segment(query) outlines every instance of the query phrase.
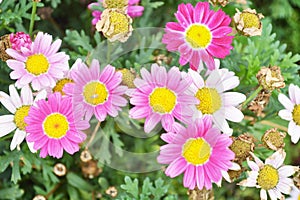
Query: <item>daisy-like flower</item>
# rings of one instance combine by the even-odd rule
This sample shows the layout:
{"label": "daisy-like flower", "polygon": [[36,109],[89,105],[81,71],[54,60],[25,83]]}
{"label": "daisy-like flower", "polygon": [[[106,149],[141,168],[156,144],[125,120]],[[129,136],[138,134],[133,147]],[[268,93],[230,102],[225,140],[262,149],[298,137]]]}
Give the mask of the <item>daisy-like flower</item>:
{"label": "daisy-like flower", "polygon": [[213,57],[224,58],[230,53],[233,36],[228,36],[228,34],[232,32],[232,28],[229,25],[231,21],[230,17],[225,14],[221,9],[216,12],[209,9],[209,2],[198,2],[194,8],[191,4],[180,4],[177,12],[175,15],[179,23],[173,22],[168,22],[166,26],[166,32],[163,37],[162,42],[168,46],[166,46],[169,51],[180,51],[180,59],[179,61],[182,66],[189,62],[192,69],[197,70],[202,60],[205,63],[208,69],[213,70],[215,66]]}
{"label": "daisy-like flower", "polygon": [[189,87],[191,83],[191,80],[183,79],[179,70],[177,67],[173,67],[167,72],[165,67],[161,67],[154,63],[151,67],[151,74],[144,68],[141,69],[141,73],[142,79],[138,78],[135,79],[134,83],[136,87],[129,95],[131,96],[130,103],[136,106],[130,110],[129,114],[131,118],[137,119],[146,118],[144,128],[145,132],[149,133],[161,120],[163,128],[167,131],[171,129],[175,121],[175,118],[187,124],[190,122],[192,115],[192,109],[188,106],[195,105],[198,103],[197,99],[193,96],[186,93],[186,91]]}
{"label": "daisy-like flower", "polygon": [[79,150],[79,146],[78,144],[83,142],[86,138],[86,134],[81,131],[89,128],[89,124],[87,120],[82,120],[82,110],[78,109],[73,111],[73,103],[70,97],[66,98],[62,98],[60,93],[49,94],[48,100],[39,100],[36,104],[36,106],[32,106],[30,109],[27,117],[25,117],[25,122],[27,123],[26,130],[29,133],[26,138],[28,142],[33,142],[34,144],[33,148],[36,150],[40,150],[40,157],[44,158],[48,155],[57,158],[61,158],[63,155],[63,149],[70,154],[73,154]]}
{"label": "daisy-like flower", "polygon": [[64,76],[64,72],[68,70],[69,66],[68,63],[69,57],[63,52],[57,52],[61,44],[61,40],[57,40],[52,44],[52,36],[48,34],[44,34],[41,32],[39,32],[36,37],[34,41],[29,49],[21,47],[21,52],[13,49],[7,49],[6,52],[14,59],[7,60],[7,65],[13,70],[10,74],[10,79],[17,80],[15,84],[17,88],[21,88],[30,83],[34,90],[40,90],[47,87],[55,87],[55,81],[62,78]]}
{"label": "daisy-like flower", "polygon": [[[10,133],[15,130],[15,133],[11,142],[10,146],[10,150],[13,150],[19,145],[23,142],[27,134],[25,129],[27,124],[24,120],[28,113],[32,105],[37,101],[41,99],[45,99],[47,94],[44,90],[38,93],[34,100],[32,92],[28,85],[24,86],[21,90],[21,95],[19,95],[14,85],[10,85],[9,90],[10,96],[4,92],[0,91],[0,101],[7,110],[12,114],[0,116],[0,138]],[[34,152],[30,143],[27,143],[31,151]]]}
{"label": "daisy-like flower", "polygon": [[121,86],[122,78],[122,72],[116,72],[114,67],[109,65],[104,68],[102,72],[100,72],[100,66],[98,61],[94,59],[91,64],[90,69],[82,62],[77,62],[77,70],[73,70],[74,74],[72,75],[74,83],[70,83],[65,85],[63,91],[68,95],[72,97],[75,105],[83,104],[83,110],[80,111],[85,113],[85,119],[90,120],[94,113],[98,121],[104,121],[107,116],[107,114],[113,117],[116,117],[122,106],[123,107],[127,104],[127,100],[121,96],[126,93],[127,87],[125,86]]}
{"label": "daisy-like flower", "polygon": [[291,137],[291,141],[296,144],[299,141],[300,135],[300,89],[298,86],[291,84],[289,87],[289,98],[282,94],[279,94],[278,99],[281,104],[286,108],[284,109],[279,111],[279,116],[283,119],[289,121],[290,121],[288,127],[288,133]]}
{"label": "daisy-like flower", "polygon": [[290,194],[290,197],[285,200],[300,200],[300,191],[297,187],[293,187],[293,188]]}
{"label": "daisy-like flower", "polygon": [[204,115],[208,115],[212,116],[213,121],[216,126],[223,132],[227,134],[232,134],[232,130],[229,126],[226,120],[236,122],[240,122],[244,117],[243,113],[239,109],[235,108],[246,99],[246,95],[236,92],[225,92],[232,89],[239,85],[239,80],[237,76],[235,76],[233,72],[228,71],[228,69],[220,69],[212,71],[209,75],[206,81],[204,81],[200,74],[190,69],[188,73],[193,79],[193,83],[190,88],[195,97],[199,100],[199,104],[196,106],[197,112],[195,112],[196,118],[201,117]]}
{"label": "daisy-like flower", "polygon": [[281,149],[276,152],[266,159],[265,164],[257,157],[252,153],[251,153],[254,159],[254,161],[247,160],[248,165],[252,171],[248,172],[248,178],[239,183],[239,185],[247,187],[254,187],[261,188],[260,194],[261,200],[267,200],[267,191],[272,200],[280,199],[284,199],[284,195],[282,193],[286,194],[290,194],[291,190],[294,185],[293,180],[287,177],[292,175],[299,170],[299,167],[292,166],[288,165],[283,165],[284,160],[286,156],[285,151]]}
{"label": "daisy-like flower", "polygon": [[222,178],[222,171],[227,171],[232,165],[231,159],[232,161],[234,158],[234,153],[228,148],[232,142],[228,135],[222,133],[217,129],[212,127],[212,120],[208,117],[204,117],[191,124],[186,128],[181,128],[176,134],[171,132],[162,135],[161,138],[168,143],[160,148],[160,154],[158,157],[158,162],[162,164],[169,164],[165,172],[166,175],[172,178],[184,173],[183,182],[184,187],[186,187],[192,190],[196,187],[201,190],[205,187],[208,190],[212,188],[212,183],[219,183]]}

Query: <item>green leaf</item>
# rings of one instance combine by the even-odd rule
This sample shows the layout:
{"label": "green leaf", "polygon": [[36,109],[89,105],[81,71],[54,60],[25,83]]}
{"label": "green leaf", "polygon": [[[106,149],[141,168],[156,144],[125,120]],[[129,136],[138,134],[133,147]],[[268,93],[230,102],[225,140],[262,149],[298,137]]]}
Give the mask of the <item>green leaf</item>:
{"label": "green leaf", "polygon": [[70,185],[78,189],[89,191],[92,191],[93,190],[93,186],[91,185],[86,181],[82,178],[76,174],[72,172],[69,172],[67,175],[67,180]]}
{"label": "green leaf", "polygon": [[128,193],[129,193],[136,199],[138,199],[139,190],[138,187],[138,181],[139,180],[135,179],[132,181],[130,177],[126,176],[124,180],[125,180],[125,184],[122,184],[120,187]]}
{"label": "green leaf", "polygon": [[70,200],[76,200],[80,199],[78,192],[75,188],[70,185],[68,185],[67,189],[69,197]]}
{"label": "green leaf", "polygon": [[10,188],[0,189],[0,199],[14,199],[21,198],[23,196],[24,192],[24,190],[18,188],[18,186],[14,186]]}

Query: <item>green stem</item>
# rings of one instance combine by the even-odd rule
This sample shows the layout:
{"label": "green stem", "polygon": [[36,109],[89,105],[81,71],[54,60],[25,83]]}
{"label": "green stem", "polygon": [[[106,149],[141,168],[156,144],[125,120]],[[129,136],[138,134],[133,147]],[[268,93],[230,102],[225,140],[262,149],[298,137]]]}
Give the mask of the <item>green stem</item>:
{"label": "green stem", "polygon": [[35,18],[37,7],[37,2],[35,1],[33,1],[33,3],[31,17],[29,29],[29,34],[32,38],[33,27],[34,27]]}
{"label": "green stem", "polygon": [[249,103],[256,97],[263,88],[264,87],[260,86],[244,101],[246,102],[244,102],[242,107],[244,110],[248,104]]}
{"label": "green stem", "polygon": [[107,64],[110,64],[111,57],[112,43],[111,42],[107,40]]}

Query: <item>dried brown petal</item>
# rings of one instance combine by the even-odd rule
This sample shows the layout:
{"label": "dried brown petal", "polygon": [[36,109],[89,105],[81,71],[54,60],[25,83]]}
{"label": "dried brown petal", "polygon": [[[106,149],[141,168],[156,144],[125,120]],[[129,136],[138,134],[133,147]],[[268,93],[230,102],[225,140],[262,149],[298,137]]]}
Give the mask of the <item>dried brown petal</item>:
{"label": "dried brown petal", "polygon": [[227,0],[209,0],[209,1],[213,6],[222,5],[220,6],[224,7],[230,2]]}
{"label": "dried brown petal", "polygon": [[233,142],[229,148],[235,153],[235,157],[234,161],[238,163],[240,163],[246,160],[246,158],[250,156],[250,152],[253,152],[255,147],[254,141],[256,140],[250,135],[251,134],[245,133],[236,138],[233,138]]}
{"label": "dried brown petal", "polygon": [[110,187],[106,190],[106,194],[109,195],[114,198],[115,197],[117,196],[118,192],[116,188],[117,187],[112,186]]}
{"label": "dried brown petal", "polygon": [[80,158],[82,162],[87,162],[91,160],[92,160],[92,156],[88,149],[85,149],[85,150],[81,152]]}
{"label": "dried brown petal", "polygon": [[268,92],[270,91],[261,90],[260,92],[255,99],[250,102],[248,106],[248,109],[253,112],[259,117],[264,117],[264,108],[268,105],[270,97],[272,93]]}
{"label": "dried brown petal", "polygon": [[53,170],[56,175],[62,177],[60,176],[65,176],[67,172],[66,166],[65,165],[61,163],[57,163],[54,167]]}
{"label": "dried brown petal", "polygon": [[4,62],[8,60],[8,59],[12,59],[12,57],[7,54],[6,51],[9,48],[11,48],[10,35],[8,34],[5,35],[0,37],[0,59],[4,61]]}
{"label": "dried brown petal", "polygon": [[87,162],[82,162],[81,165],[81,170],[83,174],[83,176],[91,179],[98,176],[101,172],[102,174],[102,168],[99,168],[97,165],[97,161],[93,160],[91,160]]}
{"label": "dried brown petal", "polygon": [[207,190],[204,188],[201,190],[200,190],[197,188],[193,189],[195,190],[189,190],[189,192],[188,190],[189,200],[213,200],[215,199],[214,196],[213,190]]}
{"label": "dried brown petal", "polygon": [[265,90],[269,91],[273,91],[274,89],[278,89],[286,87],[285,86],[284,79],[281,73],[280,67],[276,66],[271,66],[273,67],[262,67],[260,71],[258,72],[256,76],[260,84]]}
{"label": "dried brown petal", "polygon": [[172,62],[172,57],[169,57],[163,54],[160,54],[154,57],[154,61],[159,65],[162,66],[164,63],[168,65]]}
{"label": "dried brown petal", "polygon": [[267,130],[263,136],[262,135],[262,139],[263,145],[270,149],[277,151],[285,146],[284,139],[286,135],[286,133],[281,132],[276,129],[278,128],[272,128],[274,129]]}

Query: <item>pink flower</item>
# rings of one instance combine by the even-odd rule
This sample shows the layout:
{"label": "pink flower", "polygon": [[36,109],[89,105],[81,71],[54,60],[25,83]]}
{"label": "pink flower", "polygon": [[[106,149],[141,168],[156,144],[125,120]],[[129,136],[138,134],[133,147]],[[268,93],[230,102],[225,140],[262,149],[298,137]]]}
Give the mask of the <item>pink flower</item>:
{"label": "pink flower", "polygon": [[127,88],[126,86],[121,86],[122,78],[122,72],[115,72],[115,67],[108,65],[100,73],[100,66],[98,61],[94,59],[91,64],[90,69],[81,61],[75,61],[77,66],[72,72],[72,79],[75,83],[70,83],[65,85],[63,91],[68,95],[72,97],[75,105],[83,105],[83,107],[80,111],[84,113],[86,120],[90,120],[94,113],[98,121],[104,121],[107,116],[107,114],[113,117],[116,117],[122,106],[123,107],[127,104],[127,100],[121,96],[126,92]]}
{"label": "pink flower", "polygon": [[79,143],[81,143],[86,139],[86,135],[81,131],[88,129],[89,125],[88,121],[82,120],[82,114],[80,109],[73,111],[73,103],[71,98],[62,98],[61,93],[55,93],[48,96],[48,101],[44,100],[41,100],[36,103],[37,105],[31,107],[27,117],[25,117],[25,121],[27,124],[26,128],[26,132],[29,133],[26,138],[28,142],[33,142],[34,144],[33,148],[36,150],[40,150],[40,157],[44,158],[48,155],[57,158],[61,158],[63,155],[63,149],[70,154],[73,154],[79,150]]}
{"label": "pink flower", "polygon": [[158,162],[162,164],[169,164],[165,172],[166,175],[172,178],[184,173],[183,182],[183,186],[193,190],[197,186],[201,191],[204,187],[208,190],[212,188],[212,183],[217,183],[221,181],[223,171],[227,171],[232,165],[231,159],[234,159],[234,153],[228,148],[232,142],[228,135],[221,134],[219,130],[215,128],[212,128],[212,122],[210,118],[206,117],[197,120],[195,123],[191,124],[186,128],[182,127],[175,133],[169,132],[160,136],[164,141],[168,143],[160,148],[160,154],[158,157]]}
{"label": "pink flower", "polygon": [[[130,17],[134,18],[142,16],[144,9],[144,7],[142,6],[136,5],[139,4],[140,0],[129,0],[128,2],[127,13]],[[89,4],[88,7],[88,9],[92,10],[92,16],[94,17],[92,21],[92,24],[95,25],[101,18],[102,13],[100,10],[103,10],[102,1],[104,0],[99,0],[98,2]],[[99,8],[99,10],[94,10],[93,9],[94,6]]]}
{"label": "pink flower", "polygon": [[63,52],[57,52],[61,44],[61,40],[57,40],[52,43],[52,36],[45,33],[39,32],[36,37],[30,48],[30,49],[25,48],[21,48],[21,52],[13,49],[7,49],[6,52],[14,59],[7,60],[7,65],[13,70],[10,74],[10,79],[17,80],[15,84],[17,88],[21,88],[30,83],[34,90],[40,90],[49,87],[55,87],[55,81],[62,78],[64,74],[69,68],[68,61],[70,57]]}
{"label": "pink flower", "polygon": [[23,47],[29,49],[30,49],[32,43],[31,39],[29,35],[24,33],[25,32],[17,32],[16,34],[12,33],[10,35],[10,41],[12,46],[12,50],[13,49],[17,51],[20,51],[22,46]]}
{"label": "pink flower", "polygon": [[166,32],[163,37],[162,42],[168,46],[166,46],[169,51],[179,51],[180,55],[179,64],[184,65],[190,62],[190,66],[193,70],[197,70],[203,61],[209,70],[215,69],[215,66],[213,57],[224,58],[230,53],[233,36],[227,36],[231,33],[232,29],[229,25],[231,21],[230,17],[225,14],[221,9],[216,12],[209,9],[209,2],[198,2],[194,8],[191,4],[179,4],[177,13],[175,15],[179,23],[173,22],[168,22],[165,30]]}
{"label": "pink flower", "polygon": [[176,118],[182,122],[187,123],[190,121],[193,114],[190,106],[198,103],[197,99],[192,95],[187,94],[185,92],[189,87],[191,83],[191,79],[187,78],[183,79],[179,70],[177,67],[173,67],[167,72],[165,67],[161,67],[155,64],[151,65],[151,74],[144,68],[141,69],[141,73],[142,79],[137,78],[134,82],[136,88],[129,95],[131,96],[130,103],[136,106],[130,110],[130,117],[136,119],[146,118],[144,129],[147,134],[161,121],[164,129],[171,130]]}

